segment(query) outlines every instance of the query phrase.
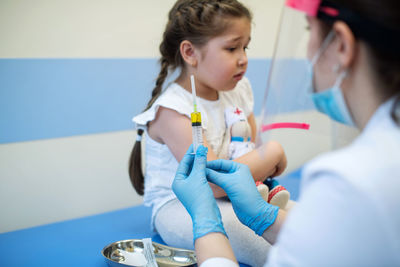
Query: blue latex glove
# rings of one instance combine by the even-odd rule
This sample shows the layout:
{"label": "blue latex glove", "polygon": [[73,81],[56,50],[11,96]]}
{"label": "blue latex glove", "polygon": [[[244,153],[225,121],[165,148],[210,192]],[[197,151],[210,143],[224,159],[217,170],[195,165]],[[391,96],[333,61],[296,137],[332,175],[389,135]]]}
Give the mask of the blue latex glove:
{"label": "blue latex glove", "polygon": [[196,155],[192,154],[193,148],[192,144],[179,164],[172,186],[173,191],[189,213],[192,219],[193,225],[193,232],[194,240],[211,232],[220,232],[226,235],[222,222],[220,212],[211,189],[206,178],[207,148],[201,145],[197,148]]}
{"label": "blue latex glove", "polygon": [[206,172],[208,180],[224,189],[232,203],[233,208],[239,220],[245,225],[252,229],[257,234],[261,236],[268,227],[273,224],[278,214],[279,208],[268,203],[263,199],[257,189],[253,178],[247,165],[242,164],[232,161],[219,159],[219,160],[211,161],[207,163],[207,168]]}

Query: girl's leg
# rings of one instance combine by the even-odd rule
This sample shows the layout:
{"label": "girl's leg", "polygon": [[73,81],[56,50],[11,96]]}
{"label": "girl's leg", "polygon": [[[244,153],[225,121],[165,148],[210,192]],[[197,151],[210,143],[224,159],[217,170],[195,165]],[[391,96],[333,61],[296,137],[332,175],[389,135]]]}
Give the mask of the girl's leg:
{"label": "girl's leg", "polygon": [[193,250],[194,248],[192,228],[192,221],[190,216],[185,208],[177,198],[168,202],[160,208],[157,213],[154,221],[156,230],[160,235],[164,242],[170,246],[180,248],[189,249]]}
{"label": "girl's leg", "polygon": [[267,259],[269,250],[271,246],[268,242],[261,237],[257,235],[250,229],[239,221],[234,212],[232,207],[231,202],[224,200],[217,200],[218,205],[223,219],[224,227],[236,257],[239,262],[247,264],[253,266],[253,267],[264,266]]}
{"label": "girl's leg", "polygon": [[[261,266],[265,263],[269,249],[272,246],[262,238],[258,236],[251,230],[242,224],[237,218],[229,201],[223,200],[216,200],[221,212],[224,227],[235,254],[238,261],[255,267]],[[170,246],[188,249],[194,249],[193,243],[192,222],[190,216],[182,204],[176,199],[165,204],[158,212],[155,219],[155,226],[162,239]]]}

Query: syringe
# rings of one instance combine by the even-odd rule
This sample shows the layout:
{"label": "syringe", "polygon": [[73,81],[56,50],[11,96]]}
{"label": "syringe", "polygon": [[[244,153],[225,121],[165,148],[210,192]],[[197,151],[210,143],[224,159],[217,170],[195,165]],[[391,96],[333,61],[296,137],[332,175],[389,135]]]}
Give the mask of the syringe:
{"label": "syringe", "polygon": [[199,145],[203,145],[202,127],[201,124],[201,113],[197,111],[197,107],[196,98],[197,98],[196,93],[196,89],[195,84],[194,77],[192,74],[190,78],[191,80],[192,93],[194,110],[191,114],[192,130],[192,136],[194,153],[196,153],[197,149]]}

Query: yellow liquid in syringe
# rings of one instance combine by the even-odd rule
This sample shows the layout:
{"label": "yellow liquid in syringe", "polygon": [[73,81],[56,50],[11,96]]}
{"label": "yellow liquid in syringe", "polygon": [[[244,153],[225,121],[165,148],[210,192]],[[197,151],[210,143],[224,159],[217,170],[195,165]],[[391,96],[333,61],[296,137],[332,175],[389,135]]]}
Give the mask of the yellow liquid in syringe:
{"label": "yellow liquid in syringe", "polygon": [[198,145],[203,145],[202,126],[201,125],[201,113],[199,112],[193,112],[192,114],[191,112],[192,130],[192,134],[193,150],[195,154],[197,150],[197,148],[200,146]]}

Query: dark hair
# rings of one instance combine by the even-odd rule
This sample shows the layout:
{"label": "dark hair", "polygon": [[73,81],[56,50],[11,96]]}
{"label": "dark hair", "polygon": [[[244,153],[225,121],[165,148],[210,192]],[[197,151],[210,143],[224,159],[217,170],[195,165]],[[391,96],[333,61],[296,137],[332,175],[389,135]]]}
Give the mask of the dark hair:
{"label": "dark hair", "polygon": [[[236,0],[178,0],[171,9],[168,15],[168,21],[163,35],[163,39],[159,47],[161,55],[160,61],[161,69],[155,83],[155,87],[152,92],[150,101],[149,101],[145,110],[150,108],[161,94],[163,85],[170,71],[172,72],[178,68],[184,70],[185,66],[180,53],[180,45],[182,41],[186,40],[190,41],[193,45],[200,48],[206,44],[210,39],[223,33],[230,25],[229,18],[240,18],[245,17],[252,21],[252,15],[246,7]],[[136,141],[131,154],[129,162],[129,174],[132,184],[139,195],[143,195],[144,191],[144,179],[141,167],[141,147],[140,142]],[[144,130],[138,130],[138,135],[142,135]]]}
{"label": "dark hair", "polygon": [[318,18],[324,22],[326,33],[330,31],[334,22],[338,20],[342,20],[347,23],[353,32],[355,38],[364,42],[369,50],[369,57],[376,74],[375,76],[382,88],[379,93],[386,99],[396,96],[391,115],[394,121],[400,126],[400,44],[399,37],[400,33],[400,0],[325,0],[321,4],[322,9],[325,7],[331,7],[338,8],[339,12],[338,18],[334,18],[323,12],[318,12]]}

